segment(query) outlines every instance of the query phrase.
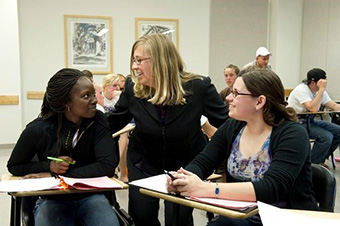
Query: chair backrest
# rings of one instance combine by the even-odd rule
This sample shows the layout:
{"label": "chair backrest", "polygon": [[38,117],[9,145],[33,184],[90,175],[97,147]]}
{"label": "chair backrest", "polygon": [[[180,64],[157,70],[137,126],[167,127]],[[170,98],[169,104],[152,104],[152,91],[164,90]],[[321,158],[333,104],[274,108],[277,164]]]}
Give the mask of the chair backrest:
{"label": "chair backrest", "polygon": [[315,195],[315,197],[318,203],[320,212],[321,211],[334,212],[335,201],[336,193],[336,180],[333,173],[323,166],[318,164],[313,164],[312,162],[312,179]]}

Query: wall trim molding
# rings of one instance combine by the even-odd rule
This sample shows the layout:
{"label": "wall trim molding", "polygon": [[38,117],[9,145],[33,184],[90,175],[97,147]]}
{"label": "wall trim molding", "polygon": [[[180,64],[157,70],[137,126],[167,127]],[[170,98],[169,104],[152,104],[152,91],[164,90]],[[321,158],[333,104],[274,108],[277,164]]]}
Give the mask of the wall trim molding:
{"label": "wall trim molding", "polygon": [[11,143],[13,144],[0,144],[0,152],[1,150],[2,149],[13,149],[15,145],[15,143]]}
{"label": "wall trim molding", "polygon": [[44,96],[45,92],[46,91],[27,91],[27,99],[29,99],[42,100]]}
{"label": "wall trim molding", "polygon": [[19,96],[17,95],[0,95],[0,105],[18,105],[19,103]]}

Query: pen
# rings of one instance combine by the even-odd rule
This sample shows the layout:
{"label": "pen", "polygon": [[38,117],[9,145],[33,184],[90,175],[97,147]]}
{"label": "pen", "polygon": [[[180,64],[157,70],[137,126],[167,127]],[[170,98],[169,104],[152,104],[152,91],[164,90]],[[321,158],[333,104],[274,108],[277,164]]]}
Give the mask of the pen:
{"label": "pen", "polygon": [[65,160],[60,158],[51,157],[47,157],[47,159],[55,161],[64,162],[68,162],[66,163],[74,165],[75,163],[75,161],[71,162]]}
{"label": "pen", "polygon": [[171,174],[171,173],[165,170],[164,169],[165,174],[167,174],[172,180],[176,180],[177,178]]}

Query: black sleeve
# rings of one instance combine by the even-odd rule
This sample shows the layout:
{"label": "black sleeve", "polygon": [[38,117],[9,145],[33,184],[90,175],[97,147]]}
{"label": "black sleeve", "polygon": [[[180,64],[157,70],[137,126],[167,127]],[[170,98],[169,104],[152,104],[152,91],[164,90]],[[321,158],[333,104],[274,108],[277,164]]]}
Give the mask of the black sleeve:
{"label": "black sleeve", "polygon": [[133,116],[129,111],[129,101],[130,99],[133,95],[133,84],[131,78],[127,78],[124,90],[121,94],[119,99],[115,106],[115,110],[106,113],[106,115],[108,119],[110,127],[112,133],[114,133],[118,131],[124,127],[132,120]]}
{"label": "black sleeve", "polygon": [[232,135],[230,134],[232,129],[230,129],[233,125],[234,120],[228,119],[216,132],[202,152],[195,157],[187,166],[186,169],[198,175],[201,179],[205,179],[212,174],[214,170],[221,164],[228,154],[231,146],[232,140]]}
{"label": "black sleeve", "polygon": [[[32,124],[24,129],[17,142],[12,152],[7,164],[8,171],[12,174],[16,176],[23,176],[27,174],[32,173],[48,172],[50,171],[49,167],[49,163],[46,157],[43,161],[31,161],[40,151],[39,144],[39,138],[41,138],[40,134],[37,127]],[[42,137],[48,139],[48,137],[44,136]]]}
{"label": "black sleeve", "polygon": [[203,115],[207,117],[209,121],[210,124],[218,128],[218,127],[222,125],[229,116],[228,115],[229,110],[225,103],[221,98],[217,92],[217,91],[215,87],[211,82],[211,80],[208,76],[204,78],[204,83],[206,92],[204,96],[204,104]]}
{"label": "black sleeve", "polygon": [[259,181],[253,182],[257,200],[268,203],[275,203],[288,195],[294,185],[296,180],[309,157],[310,153],[310,149],[309,138],[305,128],[296,123],[287,126],[278,134],[272,134],[273,138],[270,142],[273,142],[273,150],[270,152],[273,153],[271,165],[265,174],[263,180]]}

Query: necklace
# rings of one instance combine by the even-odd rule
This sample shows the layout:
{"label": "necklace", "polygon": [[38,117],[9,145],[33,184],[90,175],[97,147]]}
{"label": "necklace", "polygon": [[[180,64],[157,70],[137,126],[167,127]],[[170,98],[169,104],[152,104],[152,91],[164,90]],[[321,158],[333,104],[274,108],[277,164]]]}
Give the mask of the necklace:
{"label": "necklace", "polygon": [[[76,145],[84,133],[94,122],[93,120],[81,133],[76,140],[75,144],[76,142]],[[65,141],[65,148],[67,152],[68,150],[68,144],[71,133],[71,130],[69,130],[67,137]]]}

